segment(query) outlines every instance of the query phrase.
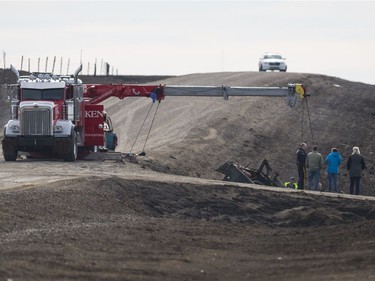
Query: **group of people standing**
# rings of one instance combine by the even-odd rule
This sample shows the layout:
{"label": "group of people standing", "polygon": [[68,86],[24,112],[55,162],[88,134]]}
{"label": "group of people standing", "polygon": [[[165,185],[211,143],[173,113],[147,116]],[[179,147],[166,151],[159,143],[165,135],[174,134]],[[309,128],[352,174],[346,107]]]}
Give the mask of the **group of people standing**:
{"label": "group of people standing", "polygon": [[[305,189],[305,178],[307,178],[307,189],[318,191],[320,185],[321,170],[326,167],[328,178],[328,192],[338,192],[338,180],[339,170],[342,163],[342,157],[336,148],[332,148],[330,153],[324,158],[318,151],[318,147],[314,145],[311,152],[307,153],[307,143],[301,143],[299,148],[296,153],[297,158],[298,178],[299,176],[297,187],[299,189]],[[359,195],[360,191],[360,180],[362,176],[362,172],[366,167],[364,159],[361,155],[358,147],[354,145],[352,154],[349,157],[346,164],[350,179],[350,194],[354,194]]]}

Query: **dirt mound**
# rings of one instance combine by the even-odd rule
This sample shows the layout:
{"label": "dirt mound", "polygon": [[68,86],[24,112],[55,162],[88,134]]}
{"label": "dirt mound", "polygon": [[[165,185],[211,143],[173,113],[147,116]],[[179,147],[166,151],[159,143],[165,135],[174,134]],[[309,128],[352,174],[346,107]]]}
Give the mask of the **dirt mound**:
{"label": "dirt mound", "polygon": [[[150,100],[141,98],[128,98],[120,101],[115,98],[105,101],[106,110],[112,118],[119,141],[118,151],[135,153],[145,151],[147,156],[141,160],[143,165],[160,172],[219,180],[224,176],[215,170],[228,159],[253,168],[258,168],[263,159],[267,159],[275,172],[279,173],[280,181],[286,181],[292,176],[297,177],[295,161],[295,152],[300,142],[307,142],[310,148],[316,143],[324,157],[329,154],[332,147],[336,147],[344,158],[339,177],[339,189],[345,193],[349,193],[349,180],[345,166],[353,146],[359,146],[367,164],[361,184],[361,195],[375,196],[375,157],[373,143],[375,128],[375,86],[358,83],[324,75],[270,72],[265,73],[251,72],[229,72],[225,73],[200,73],[174,77],[152,82],[162,76],[118,76],[98,77],[82,76],[83,81],[89,83],[108,83],[147,82],[157,85],[161,84],[174,85],[218,85],[259,87],[266,86],[284,87],[290,82],[301,83],[306,86],[310,96],[307,105],[300,100],[294,108],[288,108],[282,98],[250,97],[230,97],[229,101],[225,101],[221,98],[168,97],[158,105],[152,104]],[[7,101],[0,100],[0,120],[4,125],[9,117],[9,105]],[[16,78],[10,70],[1,70],[0,81],[14,83]],[[327,190],[327,176],[323,173],[322,180],[323,188]],[[145,117],[150,109],[149,119]]]}
{"label": "dirt mound", "polygon": [[[159,76],[145,76],[99,77],[80,77],[92,83],[105,83],[148,82],[152,84],[182,85],[245,86],[259,87],[266,86],[284,87],[290,82],[305,84],[309,92],[308,107],[300,99],[295,108],[288,108],[282,98],[250,97],[231,97],[228,102],[220,98],[167,97],[158,107],[148,99],[138,98],[128,98],[120,101],[115,98],[105,101],[106,110],[112,118],[119,141],[118,151],[139,153],[145,151],[147,156],[142,163],[150,168],[162,172],[220,180],[224,176],[214,170],[228,160],[254,168],[258,168],[263,159],[267,159],[275,172],[279,173],[281,181],[286,181],[292,176],[297,177],[295,162],[295,152],[300,142],[307,142],[311,150],[312,144],[317,144],[324,157],[329,153],[332,147],[337,147],[344,159],[339,178],[339,187],[344,193],[349,193],[349,181],[345,166],[353,146],[359,146],[369,168],[363,173],[361,194],[375,196],[374,148],[372,144],[375,130],[375,86],[358,83],[324,75],[270,72],[265,73],[251,72],[230,72],[228,73],[201,73],[169,78],[153,82]],[[0,104],[1,111],[0,118],[4,124],[9,117],[9,105],[3,99]],[[5,71],[0,81],[15,81],[15,75],[9,71]],[[323,173],[322,180],[323,188],[327,189],[327,176]],[[155,113],[155,119],[149,135],[148,134]],[[145,117],[150,109],[149,119]]]}
{"label": "dirt mound", "polygon": [[14,280],[117,280],[124,277],[128,280],[224,280],[277,280],[318,280],[329,276],[334,279],[350,280],[353,275],[363,280],[372,280],[374,256],[373,231],[375,224],[375,206],[372,201],[338,198],[294,191],[282,192],[230,185],[212,185],[141,180],[132,180],[114,176],[82,176],[75,179],[6,190],[0,193],[0,252],[0,276]]}
{"label": "dirt mound", "polygon": [[2,193],[2,205],[6,204],[8,209],[3,210],[7,214],[9,209],[12,215],[8,217],[4,225],[11,225],[11,221],[20,214],[24,217],[26,225],[43,218],[44,223],[78,220],[82,221],[94,219],[98,221],[105,221],[107,217],[112,215],[174,219],[202,220],[206,221],[236,223],[301,227],[314,227],[326,225],[345,224],[368,220],[375,220],[375,204],[371,201],[355,200],[333,197],[328,197],[304,194],[298,192],[284,193],[273,191],[258,190],[228,185],[219,186],[215,185],[200,185],[185,183],[172,183],[125,179],[113,176],[109,178],[97,177],[82,177],[72,180],[60,181],[33,189],[29,189],[18,192]]}
{"label": "dirt mound", "polygon": [[[295,108],[288,108],[282,98],[248,97],[231,97],[228,102],[220,98],[167,97],[160,105],[150,135],[146,138],[152,117],[147,119],[142,131],[140,127],[151,105],[149,101],[142,99],[128,99],[122,102],[115,99],[106,102],[108,112],[113,118],[120,140],[119,151],[141,152],[144,146],[148,157],[144,164],[160,171],[176,174],[215,179],[221,179],[222,175],[214,170],[228,159],[257,169],[264,158],[268,160],[274,170],[279,173],[282,181],[288,180],[290,176],[297,176],[295,164],[295,152],[302,141],[307,142],[310,150],[313,144],[317,144],[324,157],[329,154],[332,147],[337,147],[343,158],[339,181],[340,188],[345,194],[349,192],[349,181],[345,166],[353,146],[359,146],[368,166],[362,181],[362,194],[375,196],[374,146],[373,142],[375,127],[375,86],[352,82],[333,77],[310,74],[286,73],[265,73],[243,72],[240,73],[216,73],[194,74],[178,77],[156,82],[168,85],[208,85],[251,86],[256,87],[269,86],[284,87],[290,82],[301,83],[306,86],[310,95],[308,99],[308,108],[300,99]],[[327,177],[322,175],[323,188],[327,189]],[[156,112],[156,104],[151,111],[151,116]],[[135,143],[138,132],[140,136]]]}
{"label": "dirt mound", "polygon": [[[362,180],[361,194],[374,196],[374,156],[373,151],[375,104],[374,86],[357,83],[320,75],[289,73],[263,73],[243,72],[195,74],[170,78],[152,83],[203,85],[258,86],[286,86],[288,82],[300,82],[307,86],[311,95],[308,100],[313,135],[310,129],[306,112],[300,101],[295,108],[287,108],[283,99],[258,97],[248,98],[232,97],[227,101],[217,98],[167,97],[159,106],[150,135],[146,138],[151,120],[146,120],[144,130],[139,130],[149,108],[152,116],[158,107],[147,99],[129,98],[120,102],[116,99],[106,100],[106,110],[114,122],[120,143],[118,151],[146,152],[146,157],[138,157],[141,165],[114,161],[92,162],[77,161],[69,163],[58,160],[39,161],[31,159],[20,159],[15,162],[0,161],[0,275],[5,280],[186,280],[307,280],[374,280],[375,245],[373,235],[375,224],[374,197],[292,190],[220,181],[224,176],[214,170],[229,159],[256,168],[265,157],[283,181],[295,174],[295,151],[300,142],[316,143],[324,156],[332,146],[337,147],[346,161],[353,145],[359,146],[366,160],[368,168]],[[0,105],[1,113],[0,118],[4,124],[9,117],[9,103],[3,100]],[[344,167],[341,171],[339,186],[348,193],[348,180]]]}

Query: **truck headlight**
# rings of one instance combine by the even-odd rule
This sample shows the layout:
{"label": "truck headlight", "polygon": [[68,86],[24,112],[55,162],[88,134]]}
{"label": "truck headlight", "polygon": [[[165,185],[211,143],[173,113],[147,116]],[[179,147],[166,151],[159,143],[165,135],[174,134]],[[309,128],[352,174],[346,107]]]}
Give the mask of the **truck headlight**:
{"label": "truck headlight", "polygon": [[63,127],[61,125],[57,125],[55,126],[54,127],[54,133],[59,133],[63,132]]}
{"label": "truck headlight", "polygon": [[13,133],[19,133],[20,130],[19,125],[11,125],[10,128]]}

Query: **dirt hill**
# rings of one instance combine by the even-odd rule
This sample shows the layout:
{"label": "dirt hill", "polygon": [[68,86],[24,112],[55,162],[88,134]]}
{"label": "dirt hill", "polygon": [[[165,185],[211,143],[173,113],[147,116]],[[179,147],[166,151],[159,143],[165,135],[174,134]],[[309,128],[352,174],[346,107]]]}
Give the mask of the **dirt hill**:
{"label": "dirt hill", "polygon": [[[280,174],[279,178],[283,181],[288,180],[290,176],[297,177],[295,161],[295,152],[302,141],[307,142],[310,151],[313,144],[317,144],[322,155],[326,156],[333,147],[337,147],[344,160],[339,179],[341,188],[348,194],[348,178],[345,165],[353,146],[359,146],[367,164],[362,183],[362,194],[375,196],[375,174],[374,167],[375,157],[373,144],[375,128],[375,86],[322,75],[272,72],[263,73],[253,72],[230,72],[228,73],[199,73],[177,77],[145,76],[136,76],[80,77],[84,83],[143,83],[175,85],[244,86],[261,87],[268,86],[285,87],[289,83],[301,83],[307,87],[310,96],[304,104],[300,99],[294,108],[288,107],[282,98],[248,97],[232,97],[226,102],[222,98],[192,97],[168,97],[160,104],[147,140],[146,139],[157,105],[143,98],[128,98],[121,101],[115,98],[105,101],[106,111],[113,121],[115,129],[119,137],[118,151],[139,153],[143,150],[147,153],[142,163],[153,169],[164,172],[213,179],[222,179],[223,175],[214,170],[228,160],[257,169],[263,160],[267,159],[274,171]],[[16,76],[8,71],[0,75],[0,82],[10,81],[14,83]],[[6,104],[2,100],[3,108],[1,118],[4,124],[9,116]],[[326,174],[322,176],[323,187],[327,186]],[[146,119],[146,115],[151,106],[150,116]],[[141,126],[144,121],[144,126],[141,131]]]}
{"label": "dirt hill", "polygon": [[[151,82],[156,84],[254,86],[286,86],[288,82],[299,82],[307,86],[310,96],[308,102],[313,135],[310,129],[306,110],[299,101],[295,108],[288,108],[282,98],[249,97],[224,99],[216,98],[168,97],[160,104],[147,143],[145,138],[158,105],[145,98],[114,99],[106,101],[106,110],[113,120],[120,139],[119,151],[146,152],[146,157],[138,157],[141,165],[127,162],[107,161],[98,162],[23,159],[6,163],[0,155],[0,280],[152,280],[156,281],[177,280],[278,280],[282,281],[351,280],[372,281],[375,275],[375,247],[373,231],[375,226],[374,161],[374,146],[375,86],[320,75],[289,73],[264,73],[242,72],[193,74]],[[220,181],[224,176],[214,170],[228,159],[256,168],[265,157],[283,180],[295,174],[295,152],[300,141],[317,144],[324,156],[336,145],[346,161],[353,145],[359,146],[368,166],[362,184],[362,196],[299,190]],[[9,101],[0,100],[0,121],[4,124],[9,117]],[[139,77],[116,78],[116,83],[129,82],[136,83],[160,79]],[[15,83],[14,74],[0,70],[0,82]],[[348,180],[345,169],[341,170],[339,186],[348,192]],[[151,112],[136,142],[136,137],[150,107]],[[99,83],[112,83],[111,77]]]}
{"label": "dirt hill", "polygon": [[[345,165],[353,146],[359,146],[369,168],[364,173],[362,194],[375,195],[374,152],[373,142],[375,129],[375,86],[352,82],[329,76],[292,73],[267,73],[244,72],[240,73],[215,73],[193,74],[155,82],[155,84],[180,85],[207,85],[252,86],[256,87],[269,86],[285,87],[289,82],[302,84],[306,86],[310,95],[307,101],[308,106],[300,100],[294,108],[288,107],[282,98],[248,97],[231,97],[228,101],[218,98],[168,97],[160,104],[145,150],[149,166],[164,172],[215,179],[221,179],[223,175],[214,170],[228,159],[257,169],[264,159],[268,159],[274,171],[279,172],[281,180],[288,180],[290,176],[297,176],[295,161],[295,153],[300,142],[307,142],[310,151],[313,144],[317,144],[324,157],[329,153],[332,147],[337,147],[344,160],[339,179],[341,188],[348,193],[348,179]],[[111,100],[107,102],[107,111],[113,118],[120,140],[119,150],[138,152],[142,151],[156,105],[154,105],[137,142],[133,143],[152,103],[146,99],[129,99],[125,101]],[[323,175],[323,186],[327,185],[326,175]]]}

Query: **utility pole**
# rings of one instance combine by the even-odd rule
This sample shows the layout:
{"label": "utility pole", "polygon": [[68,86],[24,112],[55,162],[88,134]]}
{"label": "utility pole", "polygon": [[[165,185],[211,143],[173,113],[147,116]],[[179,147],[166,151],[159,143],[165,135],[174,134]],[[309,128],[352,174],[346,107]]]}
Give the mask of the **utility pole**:
{"label": "utility pole", "polygon": [[5,71],[6,67],[6,53],[3,49],[3,62],[4,66],[3,68]]}
{"label": "utility pole", "polygon": [[68,58],[68,61],[66,75],[70,74],[69,73],[69,68],[70,62],[70,58]]}
{"label": "utility pole", "polygon": [[63,59],[63,57],[61,57],[60,64],[60,75],[62,75]]}
{"label": "utility pole", "polygon": [[97,58],[95,58],[94,72],[94,76],[96,76],[97,62]]}
{"label": "utility pole", "polygon": [[45,72],[47,72],[48,61],[48,57],[46,57],[45,66]]}
{"label": "utility pole", "polygon": [[54,56],[53,64],[52,69],[52,75],[54,72],[55,64],[56,60],[56,56]]}

